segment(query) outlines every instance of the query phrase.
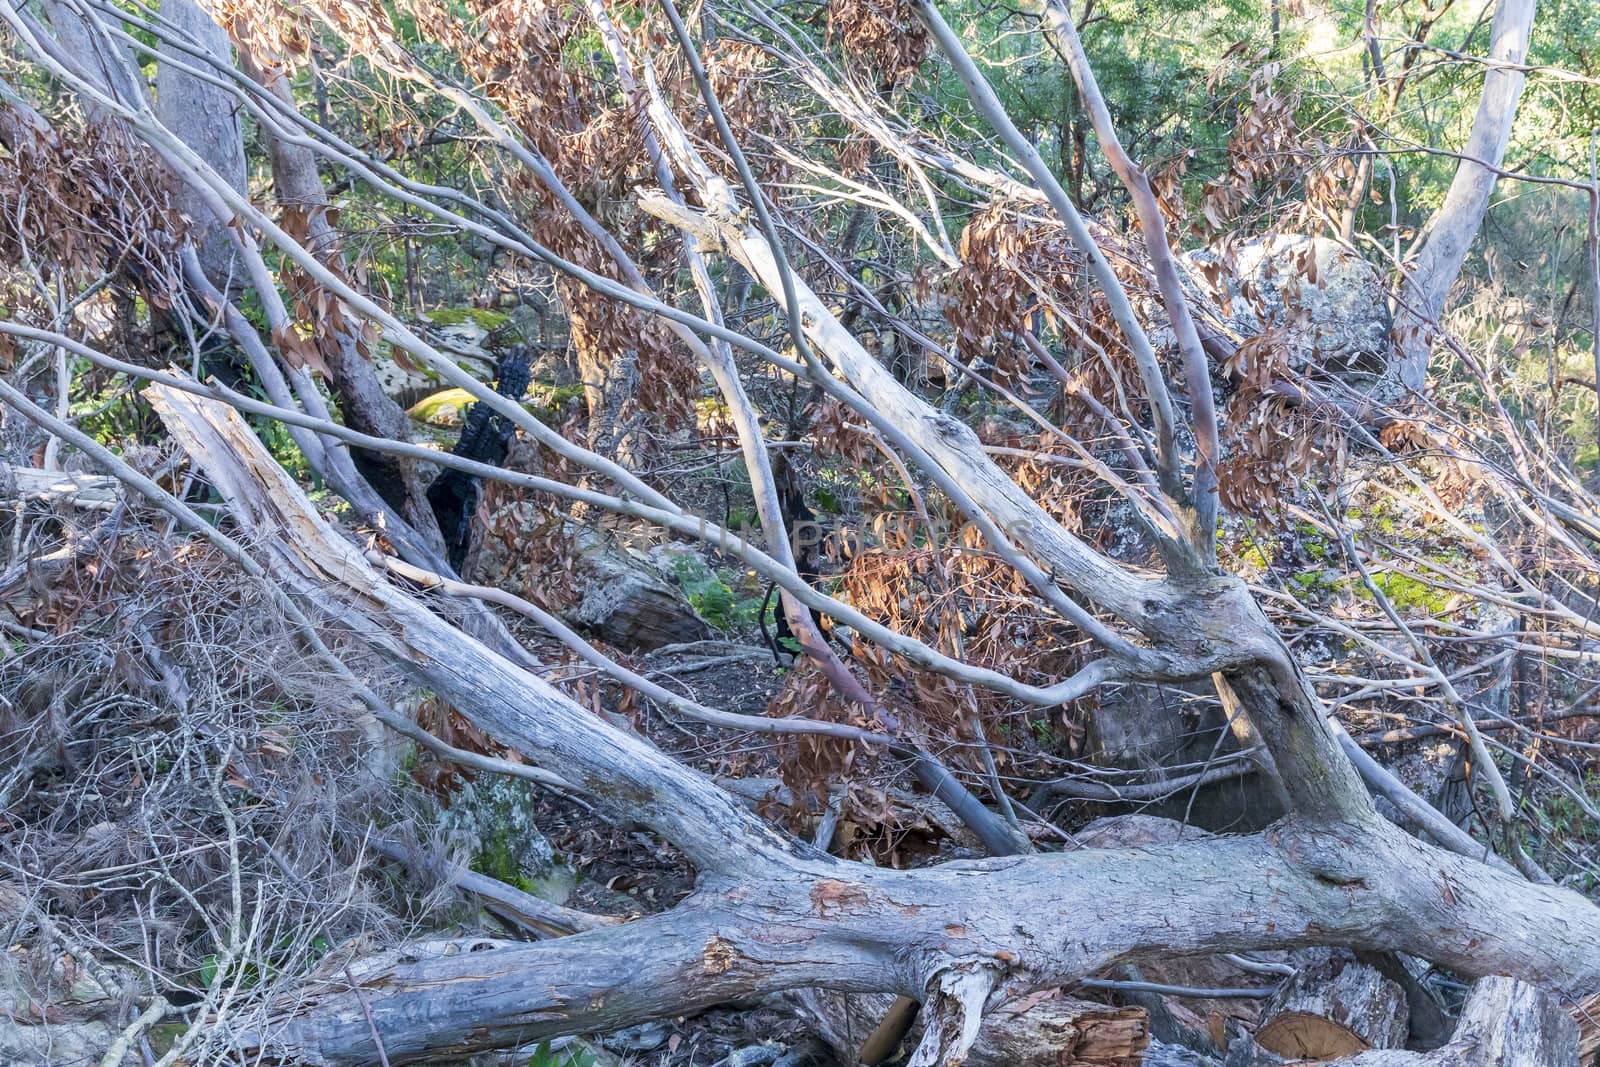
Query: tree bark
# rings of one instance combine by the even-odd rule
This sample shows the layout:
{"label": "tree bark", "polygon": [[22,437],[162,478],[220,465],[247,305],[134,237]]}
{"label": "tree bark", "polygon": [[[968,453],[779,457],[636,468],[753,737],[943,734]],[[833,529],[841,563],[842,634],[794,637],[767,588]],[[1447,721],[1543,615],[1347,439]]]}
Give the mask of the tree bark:
{"label": "tree bark", "polygon": [[[318,346],[345,421],[351,427],[369,435],[399,441],[410,441],[413,433],[407,413],[383,390],[372,364],[361,321],[331,293],[323,293],[333,312],[321,314],[317,323]],[[285,227],[299,237],[307,249],[343,276],[341,242],[329,216],[329,204],[314,152],[263,125],[261,132],[271,164],[274,184],[285,218]],[[351,454],[359,471],[386,502],[437,550],[443,546],[426,495],[429,480],[412,460],[355,448]],[[265,71],[247,50],[241,49],[241,68],[290,110],[294,102],[282,74]]]}
{"label": "tree bark", "polygon": [[1253,1037],[1263,1048],[1291,1059],[1329,1059],[1370,1049],[1402,1048],[1407,1035],[1408,1011],[1404,990],[1377,970],[1339,952],[1318,951],[1298,956],[1299,971],[1275,996],[1264,1012],[1264,1021]]}
{"label": "tree bark", "polygon": [[1454,1037],[1447,1045],[1430,1053],[1370,1050],[1344,1062],[1356,1067],[1579,1067],[1579,1034],[1573,1019],[1555,998],[1528,984],[1503,977],[1490,977],[1477,982],[1464,1008]]}
{"label": "tree bark", "polygon": [[[155,109],[158,119],[206,161],[237,191],[248,190],[243,134],[236,103],[230,93],[183,70],[179,64],[191,65],[191,57],[163,43],[157,67]],[[190,235],[206,277],[221,292],[232,295],[245,281],[226,228],[194,188],[184,181],[173,182],[174,203],[194,224]],[[203,49],[224,66],[232,63],[232,45],[225,31],[193,0],[164,0],[160,12],[192,45]]]}
{"label": "tree bark", "polygon": [[[997,1007],[986,1019],[984,1029],[968,1054],[966,1067],[1139,1067],[1150,1040],[1148,1019],[1143,1009],[1118,1007],[1074,998],[1056,990],[1044,990]],[[852,1063],[863,1042],[889,1009],[891,998],[886,995],[849,996],[829,991],[806,991],[793,998],[817,1025],[824,1040],[838,1055],[841,1062]]]}
{"label": "tree bark", "polygon": [[1526,76],[1517,66],[1525,60],[1535,11],[1535,0],[1499,0],[1492,23],[1489,59],[1482,96],[1458,169],[1444,200],[1425,227],[1406,265],[1393,327],[1401,386],[1420,393],[1425,383],[1431,349],[1437,334],[1438,320],[1485,215],[1503,161]]}

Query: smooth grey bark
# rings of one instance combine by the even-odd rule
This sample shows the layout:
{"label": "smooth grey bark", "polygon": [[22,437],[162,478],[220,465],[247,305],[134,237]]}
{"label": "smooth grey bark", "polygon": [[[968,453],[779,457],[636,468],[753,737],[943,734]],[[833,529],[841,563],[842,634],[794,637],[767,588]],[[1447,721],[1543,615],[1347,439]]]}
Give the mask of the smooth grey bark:
{"label": "smooth grey bark", "polygon": [[1420,392],[1425,384],[1430,352],[1437,335],[1438,320],[1485,214],[1502,165],[1526,74],[1518,67],[1526,57],[1535,11],[1535,0],[1498,0],[1492,24],[1489,53],[1482,95],[1458,169],[1444,200],[1425,227],[1405,266],[1393,328],[1400,384],[1408,390]]}
{"label": "smooth grey bark", "polygon": [[1577,995],[1600,989],[1600,911],[1576,893],[1523,880],[1410,838],[1377,818],[1297,672],[1281,662],[1234,671],[1230,680],[1276,755],[1296,804],[1313,810],[1254,836],[955,863],[913,871],[880,870],[831,858],[777,834],[706,778],[605,722],[437,617],[376,574],[359,551],[329,528],[230,408],[158,385],[146,393],[169,428],[231,505],[271,573],[448,700],[481,728],[592,793],[607,817],[644,823],[681,847],[702,872],[699,890],[679,907],[636,923],[531,945],[473,941],[447,956],[413,949],[351,964],[357,989],[344,978],[312,981],[238,1036],[242,1044],[325,1064],[366,1063],[377,1057],[365,1020],[369,1011],[391,1063],[412,1062],[689,1012],[737,997],[804,987],[896,992],[944,1003],[994,986],[996,1002],[1066,983],[1131,958],[1328,944],[1404,951],[1473,976],[1504,973]]}
{"label": "smooth grey bark", "polygon": [[[121,102],[133,106],[135,101],[148,101],[148,88],[138,76],[139,67],[131,59],[127,51],[100,30],[97,24],[64,0],[45,0],[44,10],[60,47],[84,75],[96,85]],[[103,117],[95,105],[89,104],[86,109],[91,118],[98,121]]]}
{"label": "smooth grey bark", "polygon": [[[413,437],[408,415],[382,388],[360,334],[361,324],[353,309],[345,308],[337,321],[327,316],[318,323],[319,347],[346,423],[356,430],[378,437],[405,442]],[[311,253],[343,274],[341,242],[328,214],[330,206],[314,152],[263,125],[261,133],[271,165],[274,185],[281,207],[303,225],[302,243]],[[436,550],[443,546],[426,493],[429,478],[409,459],[357,449],[351,453],[359,471],[378,493]],[[294,100],[282,75],[263,69],[247,51],[241,50],[240,67],[287,108],[294,109]]]}
{"label": "smooth grey bark", "polygon": [[[163,60],[188,58],[164,43],[157,66],[155,108],[157,118],[211,165],[236,191],[248,190],[242,125],[236,103],[228,92],[185,71],[180,64]],[[190,237],[206,277],[224,294],[238,288],[243,280],[232,241],[206,201],[187,182],[173,182],[173,204],[191,220]],[[232,47],[227,34],[194,0],[162,0],[161,15],[196,48],[202,49],[220,64],[232,65]]]}

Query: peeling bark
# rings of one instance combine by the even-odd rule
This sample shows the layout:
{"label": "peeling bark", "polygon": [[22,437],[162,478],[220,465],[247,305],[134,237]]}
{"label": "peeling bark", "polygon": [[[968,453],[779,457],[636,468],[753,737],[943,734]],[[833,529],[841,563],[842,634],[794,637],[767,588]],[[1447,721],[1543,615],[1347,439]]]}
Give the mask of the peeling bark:
{"label": "peeling bark", "polygon": [[1368,1051],[1344,1062],[1356,1067],[1579,1067],[1579,1030],[1566,1010],[1551,996],[1530,985],[1503,977],[1489,977],[1477,983],[1462,1013],[1455,1036],[1446,1046],[1426,1054],[1396,1051]]}

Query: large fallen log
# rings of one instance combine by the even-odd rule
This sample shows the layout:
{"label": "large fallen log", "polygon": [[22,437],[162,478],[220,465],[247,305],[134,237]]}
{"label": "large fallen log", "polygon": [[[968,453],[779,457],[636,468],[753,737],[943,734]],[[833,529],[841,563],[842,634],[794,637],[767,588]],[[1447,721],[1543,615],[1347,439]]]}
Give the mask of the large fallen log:
{"label": "large fallen log", "polygon": [[[1304,812],[1259,834],[945,864],[910,872],[839,861],[777,833],[703,776],[608,723],[426,609],[414,595],[390,583],[318,514],[230,408],[161,386],[148,393],[158,413],[230,506],[265,571],[330,624],[344,626],[489,733],[588,792],[602,815],[648,826],[680,847],[701,872],[696,892],[669,911],[620,926],[529,944],[474,941],[452,953],[398,951],[350,961],[348,972],[310,979],[254,1015],[228,1024],[238,1047],[311,1063],[354,1064],[375,1060],[375,1033],[393,1065],[518,1045],[563,1034],[609,1029],[752,996],[803,988],[896,993],[922,999],[929,1030],[912,1063],[962,1062],[987,1010],[1139,958],[1336,944],[1406,951],[1473,977],[1504,972],[1575,996],[1600,992],[1600,910],[1571,890],[1536,884],[1412,839],[1376,816],[1290,662],[1234,667],[1234,681]],[[1189,591],[1220,614],[1232,587]],[[1157,605],[1150,614],[1184,620],[1199,606],[1168,609]],[[1248,625],[1250,617],[1220,617],[1208,627]]]}

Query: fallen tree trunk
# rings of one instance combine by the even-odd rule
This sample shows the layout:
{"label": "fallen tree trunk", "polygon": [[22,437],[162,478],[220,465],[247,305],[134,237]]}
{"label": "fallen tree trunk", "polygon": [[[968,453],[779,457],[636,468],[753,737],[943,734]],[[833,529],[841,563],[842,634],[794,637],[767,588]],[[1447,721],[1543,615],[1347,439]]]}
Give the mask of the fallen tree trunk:
{"label": "fallen tree trunk", "polygon": [[120,483],[115,478],[78,471],[48,471],[27,467],[0,465],[0,497],[6,500],[49,505],[64,505],[81,509],[110,511],[122,496]]}
{"label": "fallen tree trunk", "polygon": [[984,1010],[1134,958],[1332,944],[1405,951],[1471,976],[1504,973],[1575,995],[1600,991],[1600,910],[1574,892],[1536,884],[1410,838],[1376,817],[1333,740],[1297,675],[1280,663],[1240,669],[1232,682],[1309,811],[1252,836],[954,863],[913,871],[884,870],[837,860],[777,834],[709,780],[596,716],[430,612],[375,571],[357,548],[327,525],[231,408],[157,385],[146,394],[171,431],[229,503],[271,576],[444,697],[476,725],[589,792],[608,817],[645,824],[680,846],[702,873],[696,893],[668,912],[620,926],[534,944],[474,941],[447,955],[404,950],[350,962],[348,972],[309,982],[253,1020],[233,1023],[237,1044],[314,1063],[353,1064],[375,1060],[374,1030],[391,1063],[415,1062],[681,1014],[737,998],[800,988],[899,993],[924,999],[929,1031],[912,1062],[962,1061]]}

